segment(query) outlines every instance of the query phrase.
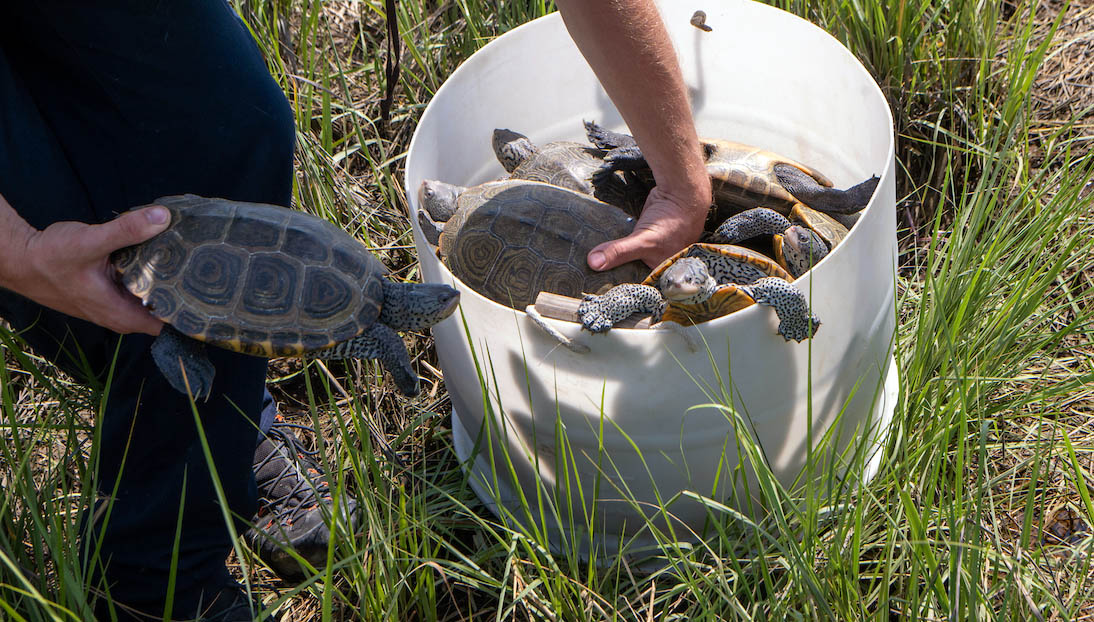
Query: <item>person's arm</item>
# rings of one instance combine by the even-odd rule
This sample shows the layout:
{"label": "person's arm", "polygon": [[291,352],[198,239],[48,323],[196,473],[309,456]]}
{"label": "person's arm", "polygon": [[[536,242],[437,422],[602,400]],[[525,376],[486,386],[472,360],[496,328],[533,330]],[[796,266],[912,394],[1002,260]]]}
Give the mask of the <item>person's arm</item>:
{"label": "person's arm", "polygon": [[556,0],[567,29],[629,127],[652,170],[656,184],[631,235],[625,238],[600,245],[590,252],[588,262],[593,269],[607,269],[638,258],[652,267],[699,238],[711,201],[711,186],[696,133],[687,92],[673,47],[656,8],[650,0]]}
{"label": "person's arm", "polygon": [[120,287],[114,279],[108,255],[114,250],[145,241],[166,228],[169,214],[162,206],[128,212],[107,223],[92,225],[76,222],[58,222],[40,231],[29,225],[0,195],[0,286],[62,313],[92,322],[119,333],[141,332],[156,335],[164,324],[144,309],[138,300]]}

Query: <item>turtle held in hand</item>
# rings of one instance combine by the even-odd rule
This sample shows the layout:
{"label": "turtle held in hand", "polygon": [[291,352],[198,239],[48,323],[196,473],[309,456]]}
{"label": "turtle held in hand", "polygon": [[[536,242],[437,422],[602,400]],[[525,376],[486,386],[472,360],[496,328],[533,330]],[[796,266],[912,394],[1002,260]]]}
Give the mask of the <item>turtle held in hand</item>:
{"label": "turtle held in hand", "polygon": [[608,271],[598,272],[589,268],[586,261],[587,253],[600,243],[626,236],[633,230],[634,220],[621,210],[582,193],[536,181],[510,180],[490,182],[469,188],[428,180],[422,183],[419,192],[419,223],[428,240],[439,247],[442,260],[457,278],[491,300],[522,311],[543,291],[576,297],[585,292],[596,292],[615,284],[642,281],[648,269],[639,262],[630,262]]}
{"label": "turtle held in hand", "polygon": [[801,341],[815,334],[821,322],[811,314],[806,297],[789,282],[790,275],[767,257],[744,248],[727,245],[693,244],[659,265],[642,284],[626,284],[617,286],[599,296],[587,295],[579,306],[578,315],[584,328],[596,333],[607,331],[618,322],[634,313],[652,313],[651,322],[673,322],[684,325],[701,323],[757,303],[773,307],[780,321],[778,332],[787,340]]}
{"label": "turtle held in hand", "polygon": [[827,215],[799,203],[791,211],[789,219],[776,211],[763,207],[746,210],[729,218],[718,227],[708,241],[716,243],[733,244],[762,235],[772,235],[775,260],[796,279],[826,256],[849,233],[844,226]]}
{"label": "turtle held in hand", "polygon": [[453,313],[459,301],[459,292],[447,285],[398,283],[387,279],[384,265],[341,228],[318,217],[282,207],[186,195],[161,198],[154,202],[169,209],[172,221],[165,231],[141,244],[117,250],[111,257],[122,283],[156,317],[167,323],[151,347],[154,361],[172,386],[181,392],[208,397],[215,372],[204,351],[204,343],[260,357],[297,356],[331,359],[376,358],[393,376],[399,389],[409,397],[418,394],[420,382],[397,330],[418,330],[430,327]]}
{"label": "turtle held in hand", "polygon": [[520,179],[544,182],[584,193],[622,209],[632,216],[639,214],[652,187],[651,180],[645,180],[634,174],[620,171],[597,175],[604,163],[604,151],[586,144],[568,141],[556,141],[537,146],[525,135],[506,129],[495,129],[492,136],[492,146],[498,160],[510,175],[509,179]]}
{"label": "turtle held in hand", "polygon": [[[832,188],[832,182],[816,170],[788,158],[756,147],[724,140],[702,138],[700,142],[703,148],[708,172],[712,180],[715,205],[745,209],[763,205],[787,215],[798,201],[822,212],[844,214],[860,211],[867,205],[880,179],[874,176],[846,190]],[[592,122],[585,122],[587,136],[594,145],[607,151],[604,167],[596,176],[607,176],[618,170],[646,170],[648,166],[635,140],[629,135],[610,131]]]}

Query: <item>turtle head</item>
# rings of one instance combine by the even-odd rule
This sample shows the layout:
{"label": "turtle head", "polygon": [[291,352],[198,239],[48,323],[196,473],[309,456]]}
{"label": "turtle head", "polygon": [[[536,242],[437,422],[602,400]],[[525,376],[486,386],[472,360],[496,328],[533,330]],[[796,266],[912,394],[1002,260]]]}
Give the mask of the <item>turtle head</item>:
{"label": "turtle head", "polygon": [[459,303],[460,297],[459,291],[445,284],[433,283],[407,283],[385,280],[383,282],[383,305],[380,312],[379,321],[397,331],[424,330],[452,315]]}
{"label": "turtle head", "polygon": [[658,281],[658,288],[667,301],[688,304],[694,304],[704,302],[711,296],[718,285],[705,264],[702,260],[694,257],[684,257],[676,261],[663,272]]}
{"label": "turtle head", "polygon": [[419,191],[419,199],[420,207],[426,211],[431,219],[436,222],[446,222],[455,214],[457,198],[467,188],[435,180],[424,180],[421,185]]}
{"label": "turtle head", "polygon": [[777,262],[781,265],[795,278],[799,277],[828,254],[828,247],[815,232],[802,225],[792,225],[780,235],[775,236],[775,252]]}
{"label": "turtle head", "polygon": [[511,173],[536,151],[536,147],[529,138],[519,133],[506,129],[495,129],[492,136],[492,146],[497,158],[507,172]]}

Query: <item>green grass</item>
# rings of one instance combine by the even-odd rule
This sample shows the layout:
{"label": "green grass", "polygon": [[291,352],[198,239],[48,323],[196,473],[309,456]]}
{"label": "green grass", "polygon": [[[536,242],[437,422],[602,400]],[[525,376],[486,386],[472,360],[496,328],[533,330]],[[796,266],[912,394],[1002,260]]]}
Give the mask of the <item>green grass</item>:
{"label": "green grass", "polygon": [[[1062,542],[1052,534],[1061,512],[1094,522],[1090,478],[1094,463],[1094,358],[1092,354],[1094,255],[1089,199],[1082,197],[1094,167],[1074,129],[1037,120],[1030,94],[1049,43],[1036,37],[1053,15],[995,1],[874,3],[823,1],[775,3],[823,25],[859,56],[884,89],[897,122],[902,255],[897,341],[902,387],[892,433],[885,444],[882,471],[866,485],[839,484],[821,446],[816,455],[821,478],[783,489],[765,467],[761,449],[742,435],[739,450],[750,459],[767,513],[749,516],[694,493],[714,518],[711,536],[695,546],[670,548],[660,569],[650,574],[624,560],[600,568],[572,553],[551,553],[541,532],[496,519],[472,492],[452,449],[444,386],[409,402],[385,387],[375,365],[278,365],[271,379],[278,398],[296,421],[314,423],[338,494],[353,494],[362,508],[363,524],[302,587],[284,586],[243,550],[234,562],[268,603],[278,602],[296,620],[724,620],[965,620],[1087,619],[1094,614],[1089,528]],[[399,279],[420,280],[406,219],[401,164],[416,120],[444,79],[460,62],[496,35],[552,9],[545,2],[398,2],[404,60],[391,121],[382,124],[378,110],[384,89],[384,2],[253,1],[240,6],[294,108],[299,131],[295,203],[347,228],[376,251]],[[88,620],[86,570],[78,566],[78,515],[93,500],[94,425],[102,392],[76,385],[0,331],[6,366],[0,366],[0,476],[5,494],[0,510],[0,620]],[[407,337],[424,377],[437,361],[424,335]]]}

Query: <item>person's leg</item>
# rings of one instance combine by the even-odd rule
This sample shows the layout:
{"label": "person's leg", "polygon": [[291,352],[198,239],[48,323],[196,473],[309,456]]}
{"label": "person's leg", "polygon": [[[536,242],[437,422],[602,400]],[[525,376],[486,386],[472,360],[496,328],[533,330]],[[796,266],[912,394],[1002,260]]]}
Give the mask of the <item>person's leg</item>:
{"label": "person's leg", "polygon": [[[289,205],[294,128],[284,96],[270,78],[250,35],[223,1],[152,3],[139,1],[94,3],[28,2],[6,12],[0,32],[0,193],[32,224],[40,228],[58,220],[103,221],[128,208],[151,202],[160,195],[187,193]],[[65,364],[57,344],[80,349],[101,383],[112,360],[115,364],[105,409],[98,424],[101,436],[97,486],[102,493],[115,495],[111,511],[92,528],[91,551],[97,547],[113,598],[161,614],[178,517],[182,515],[175,597],[175,616],[189,615],[199,600],[230,580],[223,563],[231,545],[223,511],[237,518],[253,514],[256,494],[250,453],[237,450],[255,440],[255,425],[262,407],[266,361],[215,349],[210,352],[218,371],[211,399],[197,405],[211,456],[228,508],[221,509],[188,401],[165,383],[148,355],[149,336],[125,336],[114,358],[118,335],[41,308],[10,293],[3,293],[0,312],[40,353]]]}

